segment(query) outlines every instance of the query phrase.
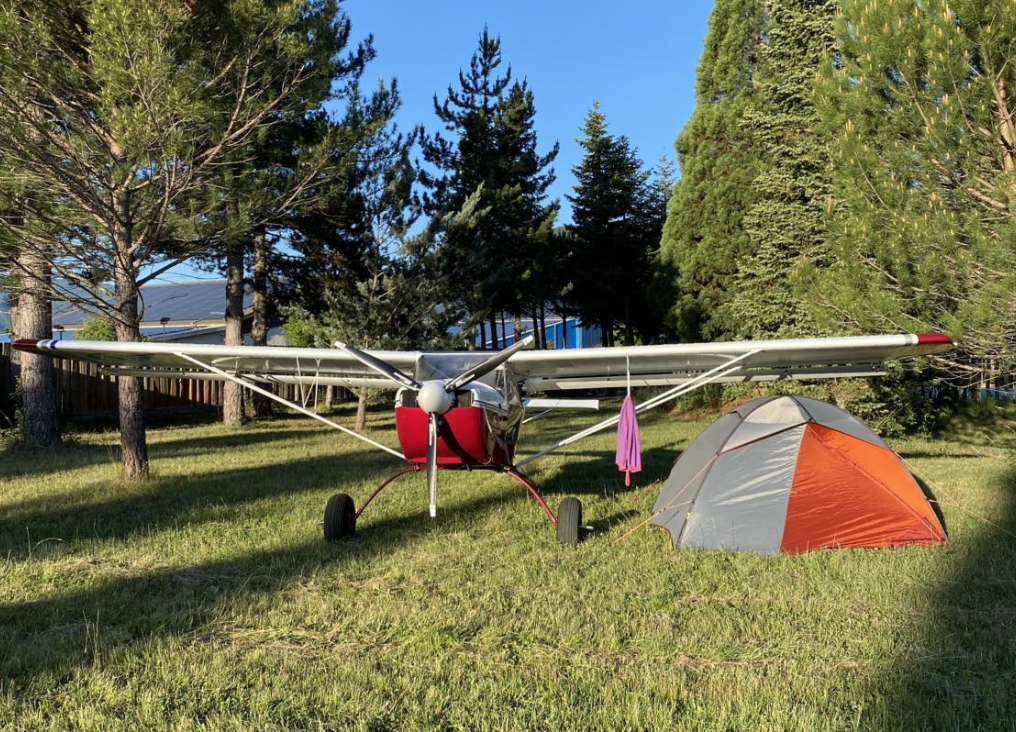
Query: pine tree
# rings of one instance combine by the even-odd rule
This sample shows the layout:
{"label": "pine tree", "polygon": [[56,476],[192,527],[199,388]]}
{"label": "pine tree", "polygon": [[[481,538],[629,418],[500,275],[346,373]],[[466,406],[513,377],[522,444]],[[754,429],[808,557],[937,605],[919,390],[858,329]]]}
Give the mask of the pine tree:
{"label": "pine tree", "polygon": [[674,288],[675,272],[662,264],[660,244],[676,182],[676,170],[672,157],[661,154],[648,188],[644,210],[647,242],[647,273],[644,282],[645,292],[637,318],[637,328],[646,342],[658,340],[664,334],[668,310],[676,300]]}
{"label": "pine tree", "polygon": [[[305,275],[296,279],[302,283],[284,310],[287,320],[287,335],[294,334],[302,345],[327,346],[338,339],[364,349],[436,348],[446,344],[448,327],[460,314],[444,304],[448,287],[442,276],[434,231],[455,237],[476,224],[477,194],[466,200],[460,214],[415,236],[409,235],[419,215],[413,193],[417,172],[409,156],[418,139],[416,133],[403,135],[391,121],[400,105],[397,89],[381,87],[367,99],[355,92],[342,125],[358,143],[353,149],[337,152],[336,168],[342,171],[328,190],[322,210],[310,216],[315,226],[302,226],[296,245],[305,255]],[[357,432],[364,428],[369,389],[358,389]]]}
{"label": "pine tree", "polygon": [[497,104],[495,123],[498,160],[504,171],[502,186],[492,191],[494,198],[486,222],[492,235],[491,243],[501,260],[502,267],[496,278],[497,287],[493,300],[495,306],[518,316],[531,309],[535,321],[539,307],[552,293],[554,285],[539,273],[547,253],[547,242],[558,212],[558,201],[546,202],[548,188],[556,179],[554,170],[549,167],[558,154],[559,147],[556,143],[546,155],[538,154],[535,127],[536,111],[533,94],[526,81],[514,83]]}
{"label": "pine tree", "polygon": [[738,260],[749,248],[742,218],[755,199],[752,184],[758,172],[758,155],[740,123],[751,100],[753,75],[757,59],[763,13],[760,0],[717,0],[711,15],[696,84],[696,109],[676,141],[681,177],[676,185],[661,243],[661,263],[676,272],[675,289],[679,297],[668,316],[668,331],[683,340],[724,337],[737,329],[725,306],[729,299]]}
{"label": "pine tree", "polygon": [[[253,345],[267,345],[267,265],[273,240],[286,238],[299,210],[316,208],[319,199],[315,193],[334,171],[329,168],[328,149],[336,139],[334,126],[322,110],[324,103],[342,103],[354,92],[367,64],[375,55],[371,38],[351,47],[351,20],[329,4],[321,6],[308,4],[298,20],[309,42],[305,49],[308,66],[315,68],[310,81],[287,95],[271,116],[273,124],[251,140],[247,149],[234,151],[235,164],[224,170],[215,188],[222,191],[220,203],[225,236],[211,263],[226,274],[224,345],[243,346],[244,296],[248,280],[252,285],[254,301],[251,337]],[[238,383],[226,382],[223,388],[223,423],[236,426],[245,419],[244,390]],[[245,29],[217,25],[206,33],[220,33],[236,44],[242,44]],[[270,413],[270,400],[254,393],[251,403],[259,417]],[[257,269],[251,281],[245,277],[245,265],[249,260]],[[264,60],[264,66],[286,63],[285,57]],[[285,79],[284,74],[274,73],[267,78]]]}
{"label": "pine tree", "polygon": [[[304,84],[317,83],[305,17],[332,14],[334,3],[291,0],[276,3],[101,0],[56,4],[41,0],[24,0],[0,13],[0,148],[15,154],[18,163],[0,168],[0,191],[19,185],[32,192],[18,217],[0,217],[6,238],[45,257],[53,275],[49,293],[101,311],[115,323],[118,341],[140,340],[141,286],[220,239],[222,232],[215,229],[216,189],[208,183],[237,162],[237,151],[249,150],[253,139],[277,123],[275,111]],[[149,469],[139,378],[118,377],[123,476],[143,478]],[[28,222],[48,222],[44,234]]]}
{"label": "pine tree", "polygon": [[654,207],[652,201],[654,189],[635,151],[625,136],[616,137],[608,131],[605,116],[595,102],[587,115],[582,131],[584,136],[578,141],[584,152],[581,162],[573,168],[577,183],[572,194],[567,196],[573,207],[572,243],[572,299],[583,320],[600,325],[603,345],[613,345],[614,324],[620,322],[623,326],[625,344],[634,343],[636,321],[645,310],[645,299],[660,234],[659,206]]}
{"label": "pine tree", "polygon": [[888,331],[944,328],[958,338],[967,362],[992,356],[1011,363],[1016,355],[1016,280],[1012,266],[1016,245],[1016,71],[1012,58],[1012,39],[1016,37],[1016,13],[1010,0],[966,0],[925,2],[844,0],[837,25],[838,53],[823,73],[816,102],[830,141],[835,176],[830,215],[830,266],[813,273],[815,316],[836,329]]}
{"label": "pine tree", "polygon": [[822,262],[825,245],[825,209],[828,201],[830,170],[827,144],[820,130],[812,99],[815,77],[821,65],[832,57],[835,0],[770,0],[766,5],[764,42],[760,45],[751,98],[747,105],[741,127],[758,157],[758,173],[752,184],[754,199],[742,222],[749,248],[739,257],[729,309],[735,323],[733,335],[740,338],[788,337],[816,335],[816,326],[806,312],[807,307],[793,276],[803,261]]}
{"label": "pine tree", "polygon": [[428,190],[424,204],[434,223],[448,220],[479,190],[478,210],[484,212],[476,227],[458,229],[455,236],[445,236],[445,259],[451,281],[456,282],[457,297],[476,320],[485,318],[491,322],[493,346],[499,346],[494,320],[500,311],[519,316],[532,294],[526,278],[541,240],[552,227],[557,205],[546,203],[546,191],[555,179],[550,165],[559,151],[556,143],[546,155],[539,155],[534,125],[535,109],[533,94],[525,81],[513,81],[510,65],[501,75],[501,42],[485,28],[467,71],[459,73],[459,90],[449,86],[444,103],[434,98],[435,111],[449,137],[438,133],[423,140],[424,159],[439,172],[421,172],[420,180]]}

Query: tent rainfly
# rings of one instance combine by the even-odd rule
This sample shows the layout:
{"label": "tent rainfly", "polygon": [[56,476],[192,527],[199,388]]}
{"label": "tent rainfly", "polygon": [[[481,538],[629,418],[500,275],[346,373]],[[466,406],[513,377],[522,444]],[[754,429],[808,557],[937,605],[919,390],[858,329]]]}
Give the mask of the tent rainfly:
{"label": "tent rainfly", "polygon": [[822,548],[889,547],[947,542],[945,531],[929,501],[894,451],[865,425],[833,405],[805,397],[783,396],[755,399],[718,418],[681,455],[659,494],[650,523],[668,530],[674,545],[774,554],[779,552],[796,553]]}

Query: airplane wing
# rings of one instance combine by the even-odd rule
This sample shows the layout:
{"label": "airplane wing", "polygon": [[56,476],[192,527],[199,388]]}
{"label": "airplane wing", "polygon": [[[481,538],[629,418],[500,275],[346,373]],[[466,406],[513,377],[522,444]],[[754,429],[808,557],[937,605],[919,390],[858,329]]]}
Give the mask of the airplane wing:
{"label": "airplane wing", "polygon": [[[192,359],[226,372],[264,382],[295,383],[395,389],[398,385],[382,377],[354,357],[338,349],[324,348],[263,347],[139,342],[117,342],[58,340],[19,340],[14,343],[15,348],[61,358],[94,362],[100,364],[103,373],[157,377],[217,379],[216,375],[198,370]],[[421,354],[413,351],[372,351],[373,355],[411,374]]]}
{"label": "airplane wing", "polygon": [[884,361],[945,352],[953,347],[952,340],[943,333],[890,335],[662,345],[627,347],[529,351],[518,353],[510,361],[513,371],[522,381],[526,393],[559,390],[623,387],[629,382],[634,386],[678,385],[729,363],[736,363],[740,367],[728,375],[712,379],[719,381],[747,381],[824,378],[880,375]]}
{"label": "airplane wing", "polygon": [[[511,367],[528,395],[545,391],[623,387],[629,382],[634,386],[680,385],[727,364],[737,364],[737,368],[710,380],[743,381],[826,378],[879,375],[886,360],[935,354],[952,349],[950,337],[934,333],[847,337],[557,350],[522,351],[510,356]],[[258,381],[382,388],[398,388],[397,384],[379,375],[354,356],[339,349],[233,346],[141,342],[133,343],[62,340],[20,341],[14,342],[16,348],[62,358],[90,361],[100,364],[104,373],[206,379],[221,378],[198,368],[195,362]],[[370,351],[370,355],[402,371],[423,378],[454,377],[488,356],[480,352]]]}

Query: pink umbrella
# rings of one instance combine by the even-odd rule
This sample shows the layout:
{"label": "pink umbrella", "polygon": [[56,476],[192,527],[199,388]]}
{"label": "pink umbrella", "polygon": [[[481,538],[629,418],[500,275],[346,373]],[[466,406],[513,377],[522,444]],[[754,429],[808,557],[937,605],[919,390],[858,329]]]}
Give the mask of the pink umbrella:
{"label": "pink umbrella", "polygon": [[616,463],[619,469],[625,472],[625,485],[630,487],[630,478],[631,472],[641,472],[641,447],[638,426],[638,422],[634,404],[629,393],[625,398],[622,405],[618,424],[616,454]]}

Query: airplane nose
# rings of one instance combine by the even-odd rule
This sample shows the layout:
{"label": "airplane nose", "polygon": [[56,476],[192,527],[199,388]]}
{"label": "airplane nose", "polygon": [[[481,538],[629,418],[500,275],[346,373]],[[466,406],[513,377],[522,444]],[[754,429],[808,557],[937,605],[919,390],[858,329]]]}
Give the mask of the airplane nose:
{"label": "airplane nose", "polygon": [[446,391],[444,383],[440,381],[428,381],[423,384],[417,394],[417,403],[419,407],[429,414],[444,414],[454,405],[454,397]]}

